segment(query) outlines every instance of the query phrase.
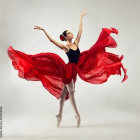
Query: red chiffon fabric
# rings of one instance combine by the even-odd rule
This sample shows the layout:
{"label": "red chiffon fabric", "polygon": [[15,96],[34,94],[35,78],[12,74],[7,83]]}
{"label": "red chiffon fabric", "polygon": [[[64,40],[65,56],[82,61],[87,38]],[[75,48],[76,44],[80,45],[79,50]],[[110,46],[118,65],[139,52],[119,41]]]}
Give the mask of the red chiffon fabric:
{"label": "red chiffon fabric", "polygon": [[[126,70],[121,62],[122,58],[123,60],[123,54],[120,58],[119,55],[117,55],[112,53],[106,52],[105,47],[110,47],[114,48],[118,46],[117,45],[116,41],[109,34],[114,33],[118,34],[118,30],[114,28],[109,29],[107,28],[102,28],[102,30],[96,43],[87,50],[80,53],[80,55],[79,60],[77,64],[70,62],[66,64],[62,58],[58,55],[54,53],[49,52],[30,55],[17,50],[14,50],[11,45],[7,51],[9,56],[12,61],[12,64],[17,71],[18,69],[18,76],[29,81],[41,81],[43,86],[54,96],[58,99],[61,97],[62,90],[64,85],[70,83],[73,78],[74,82],[74,87],[77,77],[77,73],[81,79],[87,82],[94,84],[101,84],[107,81],[107,80],[110,76],[111,75],[121,75],[121,67],[124,72],[124,77],[122,81],[123,83],[128,77],[126,73],[128,71]],[[69,99],[69,94],[67,91],[67,94],[65,98],[65,100]]]}

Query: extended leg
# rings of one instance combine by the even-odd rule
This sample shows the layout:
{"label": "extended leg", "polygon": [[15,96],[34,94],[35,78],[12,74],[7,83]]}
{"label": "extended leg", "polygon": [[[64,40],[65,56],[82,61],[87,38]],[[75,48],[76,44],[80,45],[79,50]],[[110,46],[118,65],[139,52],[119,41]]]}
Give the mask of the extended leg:
{"label": "extended leg", "polygon": [[59,113],[60,114],[56,115],[57,119],[57,126],[58,128],[62,119],[63,108],[66,94],[67,94],[67,89],[65,84],[64,84],[61,96],[60,101],[60,106]]}
{"label": "extended leg", "polygon": [[80,115],[77,108],[74,96],[75,91],[74,86],[74,82],[72,78],[72,82],[68,84],[66,84],[66,86],[69,92],[69,95],[72,106],[76,114],[76,116],[75,116],[77,120],[77,127],[81,126],[80,125]]}

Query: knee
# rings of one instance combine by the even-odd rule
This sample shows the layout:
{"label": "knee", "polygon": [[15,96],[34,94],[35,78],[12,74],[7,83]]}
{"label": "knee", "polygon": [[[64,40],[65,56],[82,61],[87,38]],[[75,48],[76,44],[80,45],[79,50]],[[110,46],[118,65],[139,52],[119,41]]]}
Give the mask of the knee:
{"label": "knee", "polygon": [[69,90],[70,97],[71,96],[73,96],[75,92],[74,88],[73,90]]}
{"label": "knee", "polygon": [[65,98],[66,94],[65,91],[61,96],[61,100],[63,100]]}
{"label": "knee", "polygon": [[65,96],[63,93],[61,96],[61,99],[59,100],[64,100]]}
{"label": "knee", "polygon": [[67,91],[68,90],[63,90],[61,97],[61,101],[62,100],[66,97]]}

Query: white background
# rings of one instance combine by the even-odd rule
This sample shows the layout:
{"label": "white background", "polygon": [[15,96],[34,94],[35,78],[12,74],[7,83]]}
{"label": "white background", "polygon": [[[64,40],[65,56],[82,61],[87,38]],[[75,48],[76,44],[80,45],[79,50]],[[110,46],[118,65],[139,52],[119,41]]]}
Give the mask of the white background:
{"label": "white background", "polygon": [[[140,37],[140,20],[139,16],[140,10],[140,0],[56,0],[0,0],[0,82],[0,104],[3,108],[3,139],[39,139],[37,140],[51,139],[60,140],[58,139],[79,140],[91,139],[98,140],[140,140],[140,94],[139,77],[140,66],[139,62],[140,58],[140,47],[139,43]],[[108,28],[113,27],[119,30],[119,35],[113,34],[110,35],[117,41],[117,48],[108,48],[107,51],[120,55],[124,55],[122,62],[127,70],[128,78],[127,82],[121,83],[123,76],[123,70],[122,72],[122,76],[116,75],[111,76],[106,83],[99,85],[91,84],[81,80],[78,75],[76,83],[76,88],[75,97],[78,109],[81,116],[81,127],[76,129],[76,123],[75,114],[69,100],[65,102],[62,121],[59,129],[56,126],[56,119],[55,115],[58,114],[59,108],[59,101],[46,90],[42,85],[40,81],[27,81],[18,77],[18,72],[13,67],[7,53],[7,48],[12,45],[14,49],[22,51],[28,54],[33,54],[43,52],[52,52],[61,56],[67,64],[68,59],[64,51],[61,50],[49,41],[43,32],[38,30],[33,30],[34,26],[40,26],[45,29],[48,34],[53,38],[62,43],[66,43],[60,41],[59,36],[66,29],[70,30],[76,38],[80,21],[80,15],[85,7],[87,10],[87,14],[83,19],[83,31],[79,47],[81,52],[90,48],[96,41],[101,31],[101,28]]]}

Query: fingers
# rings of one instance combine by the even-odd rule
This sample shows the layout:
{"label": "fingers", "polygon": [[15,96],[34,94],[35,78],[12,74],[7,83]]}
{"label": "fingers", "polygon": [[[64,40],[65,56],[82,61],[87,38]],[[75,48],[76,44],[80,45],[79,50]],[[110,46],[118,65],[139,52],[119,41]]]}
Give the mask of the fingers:
{"label": "fingers", "polygon": [[88,15],[87,14],[86,8],[84,8],[82,14],[82,16]]}
{"label": "fingers", "polygon": [[86,8],[82,11],[85,12],[86,12]]}
{"label": "fingers", "polygon": [[84,10],[84,13],[86,16],[87,12],[86,7]]}
{"label": "fingers", "polygon": [[38,26],[34,26],[34,28],[39,29],[41,27]]}
{"label": "fingers", "polygon": [[33,26],[36,28],[41,28],[38,26]]}
{"label": "fingers", "polygon": [[42,28],[38,26],[34,26],[34,29],[41,30],[42,30]]}
{"label": "fingers", "polygon": [[35,26],[34,25],[34,29],[39,29],[41,27]]}

